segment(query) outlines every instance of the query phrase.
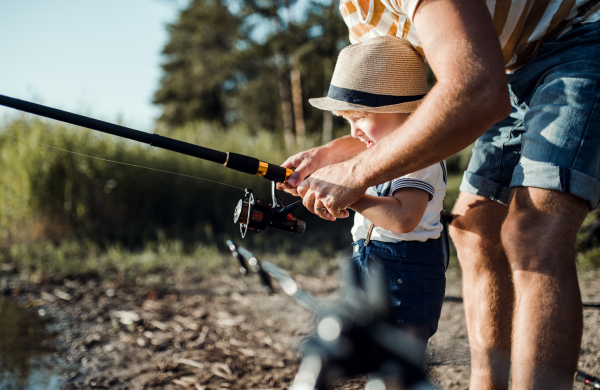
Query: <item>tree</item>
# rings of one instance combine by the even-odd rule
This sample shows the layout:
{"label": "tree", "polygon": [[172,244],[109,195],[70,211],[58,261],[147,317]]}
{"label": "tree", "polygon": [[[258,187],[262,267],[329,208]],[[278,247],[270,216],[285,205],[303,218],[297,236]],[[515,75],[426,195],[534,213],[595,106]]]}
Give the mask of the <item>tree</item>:
{"label": "tree", "polygon": [[232,79],[237,60],[234,47],[241,37],[237,26],[241,25],[241,20],[230,12],[222,0],[192,0],[187,9],[183,10],[175,23],[168,26],[170,38],[163,51],[167,59],[162,66],[163,74],[160,87],[154,98],[154,103],[163,106],[163,112],[159,121],[172,126],[178,126],[197,119],[216,120],[224,123],[226,110],[223,93],[227,86],[227,82]]}
{"label": "tree", "polygon": [[[227,125],[241,122],[253,129],[268,129],[283,136],[284,128],[291,137],[305,126],[307,134],[322,132],[323,113],[308,105],[307,98],[323,96],[323,86],[331,76],[324,63],[334,61],[340,49],[348,44],[347,31],[335,1],[300,3],[283,0],[193,0],[175,23],[169,26],[170,40],[164,50],[167,60],[163,66],[164,73],[160,88],[155,94],[155,103],[164,107],[160,121],[171,126],[178,126],[188,121],[201,120],[217,120]],[[299,5],[304,5],[304,11],[298,11]],[[292,74],[296,83],[290,83]]]}

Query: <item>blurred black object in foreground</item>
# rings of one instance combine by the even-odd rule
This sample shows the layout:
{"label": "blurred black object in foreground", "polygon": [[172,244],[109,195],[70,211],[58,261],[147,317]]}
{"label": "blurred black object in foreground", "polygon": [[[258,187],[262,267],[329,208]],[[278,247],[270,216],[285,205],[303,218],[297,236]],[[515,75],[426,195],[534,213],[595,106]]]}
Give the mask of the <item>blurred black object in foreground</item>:
{"label": "blurred black object in foreground", "polygon": [[291,296],[301,305],[312,311],[317,319],[316,334],[304,343],[303,348],[304,356],[299,370],[291,387],[294,390],[323,389],[330,383],[341,378],[363,374],[371,374],[372,381],[379,381],[384,389],[433,389],[422,370],[425,356],[425,343],[394,326],[389,320],[387,293],[382,282],[383,274],[381,269],[374,269],[375,277],[367,280],[364,289],[357,287],[357,277],[353,267],[344,267],[344,292],[342,299],[329,306],[325,305],[312,295],[300,289],[292,278],[281,268],[269,262],[261,262],[251,253],[243,248],[238,247],[231,241],[227,241],[228,246],[238,261],[244,274],[259,273],[266,292],[273,292],[271,278],[276,279],[285,293]]}

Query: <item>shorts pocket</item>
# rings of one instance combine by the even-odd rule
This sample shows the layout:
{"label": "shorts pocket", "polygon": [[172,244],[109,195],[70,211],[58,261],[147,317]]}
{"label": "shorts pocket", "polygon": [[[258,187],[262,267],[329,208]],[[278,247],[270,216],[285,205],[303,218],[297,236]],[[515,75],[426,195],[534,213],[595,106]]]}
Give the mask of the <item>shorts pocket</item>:
{"label": "shorts pocket", "polygon": [[431,337],[437,330],[438,324],[441,313],[445,292],[446,280],[444,279],[437,280],[423,280],[424,292],[424,304],[423,319],[431,328]]}

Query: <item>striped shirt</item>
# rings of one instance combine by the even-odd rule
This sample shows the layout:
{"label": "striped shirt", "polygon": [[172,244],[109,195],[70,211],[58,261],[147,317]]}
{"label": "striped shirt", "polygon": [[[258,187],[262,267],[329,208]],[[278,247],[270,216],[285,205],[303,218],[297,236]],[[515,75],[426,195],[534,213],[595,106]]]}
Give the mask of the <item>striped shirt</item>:
{"label": "striped shirt", "polygon": [[[499,36],[507,71],[514,71],[534,56],[540,43],[553,34],[563,35],[572,29],[573,25],[591,23],[600,20],[600,0],[485,0]],[[424,57],[419,37],[413,22],[414,15],[420,0],[340,0],[340,10],[343,18],[349,29],[351,43],[358,43],[377,36],[392,35],[407,39],[419,53]]]}

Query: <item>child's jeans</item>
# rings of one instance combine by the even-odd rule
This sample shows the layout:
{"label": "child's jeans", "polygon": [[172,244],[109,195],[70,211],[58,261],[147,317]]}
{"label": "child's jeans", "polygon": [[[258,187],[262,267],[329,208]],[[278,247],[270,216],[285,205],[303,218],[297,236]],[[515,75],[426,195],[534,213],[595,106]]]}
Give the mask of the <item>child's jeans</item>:
{"label": "child's jeans", "polygon": [[353,243],[353,263],[357,267],[359,278],[369,277],[369,265],[376,262],[383,266],[390,294],[391,312],[391,319],[396,324],[407,327],[416,332],[419,337],[426,340],[436,333],[440,316],[445,290],[445,270],[441,239],[429,239],[425,242],[409,241],[390,243],[371,240],[366,247],[364,238]]}

